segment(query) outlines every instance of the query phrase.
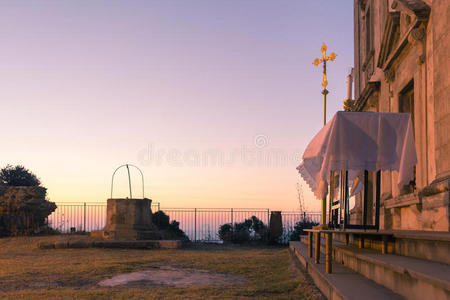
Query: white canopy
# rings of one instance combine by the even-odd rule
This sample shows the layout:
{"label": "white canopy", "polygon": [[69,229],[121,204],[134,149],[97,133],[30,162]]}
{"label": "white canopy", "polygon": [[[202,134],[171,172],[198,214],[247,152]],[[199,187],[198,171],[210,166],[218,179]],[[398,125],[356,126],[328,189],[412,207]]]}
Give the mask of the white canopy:
{"label": "white canopy", "polygon": [[349,181],[353,181],[361,171],[366,170],[370,171],[385,170],[398,171],[399,175],[397,183],[400,187],[413,179],[413,167],[417,162],[412,123],[409,113],[346,112],[337,112],[334,116],[316,135],[308,145],[303,155],[303,161],[297,168],[318,199],[325,197],[328,192],[327,186],[331,171],[348,170]]}

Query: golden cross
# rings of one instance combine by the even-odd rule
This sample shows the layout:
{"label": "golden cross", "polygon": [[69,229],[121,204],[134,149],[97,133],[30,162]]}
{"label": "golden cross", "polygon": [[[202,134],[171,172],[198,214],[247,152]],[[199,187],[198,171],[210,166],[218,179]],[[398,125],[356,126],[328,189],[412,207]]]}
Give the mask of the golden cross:
{"label": "golden cross", "polygon": [[326,54],[327,46],[323,43],[322,48],[321,46],[322,56],[323,54],[322,58],[316,58],[313,63],[316,66],[323,62],[323,80],[322,85],[325,90],[328,83],[326,75],[326,61],[331,60],[333,62],[337,55],[333,52],[332,52],[330,56],[327,57]]}

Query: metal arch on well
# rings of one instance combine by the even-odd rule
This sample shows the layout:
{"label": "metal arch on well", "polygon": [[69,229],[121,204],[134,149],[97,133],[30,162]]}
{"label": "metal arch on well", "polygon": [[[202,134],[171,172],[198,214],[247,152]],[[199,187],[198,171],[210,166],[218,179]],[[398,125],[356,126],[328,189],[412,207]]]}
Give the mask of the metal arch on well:
{"label": "metal arch on well", "polygon": [[144,179],[143,172],[136,166],[132,164],[124,164],[118,167],[117,167],[113,173],[111,183],[111,193],[110,197],[112,200],[113,196],[114,177],[116,173],[120,168],[125,167],[127,168],[128,178],[130,195],[130,199],[132,199],[131,177],[130,175],[129,166],[136,168],[139,172],[141,174],[142,186],[142,199],[146,198],[145,197],[144,188]]}

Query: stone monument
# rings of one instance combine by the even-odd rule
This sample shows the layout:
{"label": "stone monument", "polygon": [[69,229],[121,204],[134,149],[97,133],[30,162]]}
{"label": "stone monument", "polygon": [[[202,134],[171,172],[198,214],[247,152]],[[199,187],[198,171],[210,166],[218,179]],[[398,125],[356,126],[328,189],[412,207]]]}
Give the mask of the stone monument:
{"label": "stone monument", "polygon": [[159,239],[160,235],[156,231],[156,229],[151,220],[152,213],[150,208],[152,200],[145,198],[141,199],[121,198],[111,198],[107,200],[107,214],[106,225],[103,231],[103,238],[108,239],[132,239],[136,240],[149,239]]}

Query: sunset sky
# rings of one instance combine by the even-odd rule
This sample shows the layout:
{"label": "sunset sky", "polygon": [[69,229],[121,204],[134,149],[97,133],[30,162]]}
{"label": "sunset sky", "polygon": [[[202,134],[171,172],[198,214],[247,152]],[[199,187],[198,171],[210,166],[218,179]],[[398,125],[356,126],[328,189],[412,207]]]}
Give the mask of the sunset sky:
{"label": "sunset sky", "polygon": [[[111,175],[116,167],[127,162],[141,167],[145,177],[145,194],[163,207],[268,208],[275,210],[298,210],[296,183],[302,182],[307,209],[318,212],[320,204],[301,180],[296,168],[308,143],[322,126],[323,100],[321,93],[322,68],[312,65],[324,41],[328,46],[328,52],[338,53],[336,60],[328,64],[328,120],[339,109],[346,95],[346,76],[353,65],[353,1],[246,1],[242,0],[228,1],[0,1],[0,98],[2,117],[0,166],[21,164],[33,171],[47,188],[49,200],[57,202],[105,202],[110,195]],[[117,176],[114,197],[126,197],[127,180],[124,171]],[[140,179],[133,173],[134,195],[141,195]]]}

